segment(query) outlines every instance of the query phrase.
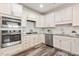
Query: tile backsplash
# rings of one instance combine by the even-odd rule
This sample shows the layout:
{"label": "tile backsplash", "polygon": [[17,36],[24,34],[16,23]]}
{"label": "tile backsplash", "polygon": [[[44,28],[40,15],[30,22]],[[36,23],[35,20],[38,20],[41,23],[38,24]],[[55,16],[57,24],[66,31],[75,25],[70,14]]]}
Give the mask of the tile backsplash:
{"label": "tile backsplash", "polygon": [[60,34],[64,32],[64,34],[73,34],[72,31],[75,31],[78,35],[79,33],[79,27],[74,27],[70,24],[66,25],[61,25],[57,26],[54,28],[43,28],[43,33],[48,33],[48,29],[49,31],[50,29],[51,33],[56,34]]}
{"label": "tile backsplash", "polygon": [[[55,27],[49,28],[32,28],[34,32],[41,33],[45,33],[43,34],[49,33],[56,34],[60,34],[64,32],[64,34],[73,34],[72,31],[75,31],[78,35],[79,33],[79,27],[74,27],[70,24],[66,25],[59,25]],[[27,33],[31,31],[29,30],[30,28],[25,27],[24,29],[23,27],[24,33]]]}

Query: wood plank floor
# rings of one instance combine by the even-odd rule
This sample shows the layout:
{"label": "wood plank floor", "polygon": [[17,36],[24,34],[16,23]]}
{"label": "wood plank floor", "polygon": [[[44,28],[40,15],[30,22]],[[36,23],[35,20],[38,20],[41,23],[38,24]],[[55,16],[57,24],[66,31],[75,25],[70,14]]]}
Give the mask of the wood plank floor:
{"label": "wood plank floor", "polygon": [[54,48],[47,46],[43,44],[40,44],[30,49],[17,54],[14,56],[71,56],[71,55],[64,52],[58,50]]}

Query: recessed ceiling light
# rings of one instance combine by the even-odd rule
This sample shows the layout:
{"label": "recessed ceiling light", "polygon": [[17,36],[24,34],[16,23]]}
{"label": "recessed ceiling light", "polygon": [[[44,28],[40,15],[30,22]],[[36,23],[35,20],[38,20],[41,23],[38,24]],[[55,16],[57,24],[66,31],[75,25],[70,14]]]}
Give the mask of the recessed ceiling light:
{"label": "recessed ceiling light", "polygon": [[45,6],[42,4],[40,4],[40,8],[43,8]]}

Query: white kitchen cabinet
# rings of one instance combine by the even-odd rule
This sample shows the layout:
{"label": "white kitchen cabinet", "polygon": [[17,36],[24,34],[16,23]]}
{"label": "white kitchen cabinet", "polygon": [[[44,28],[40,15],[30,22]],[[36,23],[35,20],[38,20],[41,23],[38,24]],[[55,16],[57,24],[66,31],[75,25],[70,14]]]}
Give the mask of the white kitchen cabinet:
{"label": "white kitchen cabinet", "polygon": [[23,14],[21,22],[22,30],[23,31],[24,31],[26,27],[27,21],[26,22],[27,17],[23,17],[25,16]]}
{"label": "white kitchen cabinet", "polygon": [[62,49],[66,51],[70,51],[71,43],[71,38],[70,37],[66,37],[62,36],[61,45],[61,49]]}
{"label": "white kitchen cabinet", "polygon": [[28,16],[29,13],[28,12],[26,8],[23,8],[22,17],[22,21],[21,22],[23,27],[26,27]]}
{"label": "white kitchen cabinet", "polygon": [[61,9],[57,11],[55,11],[55,23],[58,24],[65,24],[72,23],[72,7],[67,7],[62,9]]}
{"label": "white kitchen cabinet", "polygon": [[32,45],[33,46],[37,45],[39,41],[38,40],[38,35],[34,34],[35,35],[31,35],[31,39],[30,40],[32,41],[30,41]]}
{"label": "white kitchen cabinet", "polygon": [[71,42],[71,38],[70,37],[60,36],[53,36],[53,46],[60,49],[67,51],[70,51],[71,44],[70,46]]}
{"label": "white kitchen cabinet", "polygon": [[40,42],[45,43],[45,34],[39,34],[38,37]]}
{"label": "white kitchen cabinet", "polygon": [[39,20],[37,22],[37,27],[55,27],[54,14],[55,13],[49,13],[51,14],[41,15],[40,14]]}
{"label": "white kitchen cabinet", "polygon": [[72,25],[75,26],[79,26],[79,4],[77,4],[73,6],[73,21]]}
{"label": "white kitchen cabinet", "polygon": [[45,36],[44,33],[41,37],[42,42],[45,43]]}
{"label": "white kitchen cabinet", "polygon": [[45,20],[45,16],[44,15],[40,15],[40,20],[39,18],[41,27],[45,27],[46,25]]}
{"label": "white kitchen cabinet", "polygon": [[22,15],[22,5],[20,5],[16,3],[10,3],[12,4],[8,3],[0,3],[0,14],[7,16],[14,16],[21,17]]}
{"label": "white kitchen cabinet", "polygon": [[72,38],[71,43],[71,53],[76,53],[76,39]]}
{"label": "white kitchen cabinet", "polygon": [[55,24],[60,23],[61,23],[62,20],[61,15],[62,17],[61,12],[61,10],[57,10],[59,11],[55,11]]}
{"label": "white kitchen cabinet", "polygon": [[41,21],[39,20],[37,21],[36,22],[36,27],[41,27]]}
{"label": "white kitchen cabinet", "polygon": [[8,3],[0,3],[0,13],[4,14],[11,15],[11,5]]}
{"label": "white kitchen cabinet", "polygon": [[[32,42],[31,36],[28,36],[27,34],[26,38],[25,38],[26,40],[25,40],[26,42],[24,43],[25,44],[25,47],[28,47],[29,48],[31,47],[32,44],[31,44]],[[25,43],[26,43],[26,44]]]}
{"label": "white kitchen cabinet", "polygon": [[79,55],[79,45],[78,47],[79,43],[79,38],[74,37],[70,37],[62,36],[54,35],[53,38],[53,46],[60,49],[67,51],[73,54]]}
{"label": "white kitchen cabinet", "polygon": [[78,47],[79,43],[79,38],[72,38],[71,45],[71,51],[74,55],[75,54],[79,55],[79,45]]}
{"label": "white kitchen cabinet", "polygon": [[36,22],[36,27],[45,27],[45,22],[44,15],[39,15],[39,18]]}
{"label": "white kitchen cabinet", "polygon": [[61,38],[58,37],[60,36],[53,36],[53,46],[57,48],[61,48]]}
{"label": "white kitchen cabinet", "polygon": [[29,8],[23,8],[23,15],[26,15],[24,16],[28,18],[25,20],[29,20],[36,21],[40,18],[39,17],[40,14],[28,9]]}
{"label": "white kitchen cabinet", "polygon": [[45,24],[45,27],[55,27],[55,24],[54,13],[50,13],[46,15],[45,16],[44,20]]}
{"label": "white kitchen cabinet", "polygon": [[12,10],[12,14],[15,16],[20,17],[22,16],[22,5],[14,3],[12,3],[11,6]]}
{"label": "white kitchen cabinet", "polygon": [[71,24],[72,20],[72,7],[68,7],[62,10],[62,14],[63,12],[62,17],[62,22],[70,22]]}
{"label": "white kitchen cabinet", "polygon": [[24,45],[24,47],[26,47],[30,48],[34,46],[43,42],[43,40],[42,42],[43,38],[42,34],[28,34],[26,36],[22,36],[24,37],[22,40],[22,41]]}
{"label": "white kitchen cabinet", "polygon": [[27,9],[28,8],[23,8],[22,17],[22,26],[25,26],[23,27],[27,26],[26,23],[27,25],[27,20],[37,21],[36,22],[36,27],[40,27],[41,25],[39,24],[41,24],[39,20],[40,20],[41,16],[41,15],[37,13]]}
{"label": "white kitchen cabinet", "polygon": [[37,21],[39,18],[39,14],[37,14],[33,12],[29,12],[28,16],[28,20]]}

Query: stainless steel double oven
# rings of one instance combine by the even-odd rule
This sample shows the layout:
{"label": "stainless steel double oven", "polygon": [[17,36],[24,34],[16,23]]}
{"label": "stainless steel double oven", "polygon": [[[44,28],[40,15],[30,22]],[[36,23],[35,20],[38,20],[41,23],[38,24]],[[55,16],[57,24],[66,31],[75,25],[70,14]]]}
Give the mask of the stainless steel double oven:
{"label": "stainless steel double oven", "polygon": [[10,46],[21,43],[21,20],[19,19],[10,18],[6,17],[3,17],[2,20],[2,31],[1,29],[2,37],[1,35],[2,39],[1,42],[2,40],[1,48],[2,46],[2,48]]}

